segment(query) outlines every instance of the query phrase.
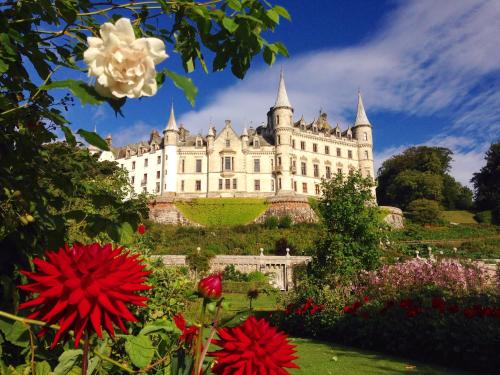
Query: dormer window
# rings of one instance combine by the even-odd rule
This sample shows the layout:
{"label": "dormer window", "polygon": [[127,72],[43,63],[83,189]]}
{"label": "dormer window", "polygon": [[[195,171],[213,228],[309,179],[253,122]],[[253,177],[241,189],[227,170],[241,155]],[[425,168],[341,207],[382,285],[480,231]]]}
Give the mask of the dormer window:
{"label": "dormer window", "polygon": [[201,138],[197,138],[196,141],[196,147],[202,147],[202,142]]}
{"label": "dormer window", "polygon": [[228,147],[228,149],[231,145],[230,139],[226,139],[225,143],[225,147]]}
{"label": "dormer window", "polygon": [[256,137],[255,137],[253,142],[254,148],[258,148],[260,147],[260,143],[258,138]]}

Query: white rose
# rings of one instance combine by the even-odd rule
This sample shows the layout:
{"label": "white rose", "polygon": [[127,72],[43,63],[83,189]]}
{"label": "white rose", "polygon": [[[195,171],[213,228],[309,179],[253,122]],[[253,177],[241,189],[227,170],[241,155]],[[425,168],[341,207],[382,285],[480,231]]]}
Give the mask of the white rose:
{"label": "white rose", "polygon": [[143,96],[152,96],[157,92],[156,75],[155,65],[167,58],[163,41],[157,38],[144,38],[136,39],[130,20],[126,18],[121,18],[115,24],[105,23],[100,28],[100,38],[94,37],[87,37],[89,47],[84,53],[84,60],[89,68],[88,75],[96,77],[96,91],[102,96],[121,98],[125,97],[136,98]]}

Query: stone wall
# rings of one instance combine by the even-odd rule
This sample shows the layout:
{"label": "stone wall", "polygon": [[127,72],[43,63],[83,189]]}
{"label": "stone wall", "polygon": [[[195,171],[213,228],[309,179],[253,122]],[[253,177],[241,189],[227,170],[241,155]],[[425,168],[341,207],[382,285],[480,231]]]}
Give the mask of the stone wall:
{"label": "stone wall", "polygon": [[193,222],[188,219],[175,207],[174,202],[174,196],[158,196],[157,198],[150,202],[149,206],[150,210],[149,217],[153,221],[164,224],[181,225],[197,226],[201,226],[200,224]]}
{"label": "stone wall", "polygon": [[273,216],[279,217],[290,216],[294,223],[300,223],[304,222],[309,223],[314,223],[318,221],[318,217],[314,211],[310,206],[307,198],[295,196],[274,196],[267,199],[270,205],[269,206],[264,213],[254,220],[254,223],[263,223],[268,217]]}

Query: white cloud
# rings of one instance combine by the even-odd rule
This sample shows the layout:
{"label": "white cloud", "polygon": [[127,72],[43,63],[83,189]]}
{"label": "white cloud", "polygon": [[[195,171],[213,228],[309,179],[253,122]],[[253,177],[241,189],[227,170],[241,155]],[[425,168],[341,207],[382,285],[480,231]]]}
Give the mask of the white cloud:
{"label": "white cloud", "polygon": [[[453,173],[461,182],[467,182],[477,167],[478,155],[484,151],[484,144],[493,141],[500,130],[500,80],[498,76],[500,69],[500,49],[497,44],[500,33],[500,1],[440,1],[420,0],[401,2],[399,8],[389,15],[380,30],[362,44],[348,48],[324,50],[296,56],[284,62],[288,95],[295,109],[296,118],[304,114],[309,121],[316,116],[320,108],[329,113],[330,122],[340,121],[345,126],[354,120],[357,88],[361,88],[369,116],[376,111],[392,111],[419,116],[439,115],[450,119],[449,124],[437,129],[429,142],[453,148],[456,156]],[[190,130],[206,132],[210,117],[219,129],[226,118],[232,119],[236,128],[240,130],[251,122],[256,126],[266,120],[266,112],[274,102],[278,77],[278,66],[251,72],[245,80],[216,93],[210,103],[202,108],[185,113],[179,118]],[[377,152],[379,165],[384,156],[403,148],[399,146]],[[407,132],[410,139],[412,129],[400,129]]]}
{"label": "white cloud", "polygon": [[[154,128],[154,126],[149,124],[142,121],[136,121],[132,126],[128,126],[122,129],[117,132],[112,134],[113,140],[113,146],[120,147],[129,144],[138,142],[146,139]],[[139,140],[138,136],[142,136],[144,138]]]}

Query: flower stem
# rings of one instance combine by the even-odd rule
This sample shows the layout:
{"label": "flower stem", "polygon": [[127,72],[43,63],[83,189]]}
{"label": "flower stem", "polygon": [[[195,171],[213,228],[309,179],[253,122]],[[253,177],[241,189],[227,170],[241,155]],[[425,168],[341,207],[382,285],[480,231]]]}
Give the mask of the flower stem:
{"label": "flower stem", "polygon": [[84,342],[82,358],[82,375],[87,375],[88,363],[89,342],[89,340],[88,331],[86,330],[85,329],[84,338]]}
{"label": "flower stem", "polygon": [[202,365],[202,363],[200,363],[201,354],[201,350],[203,339],[204,324],[206,309],[207,300],[204,297],[203,302],[202,309],[200,317],[200,325],[197,342],[196,341],[195,362],[195,370],[194,374],[199,375]]}

